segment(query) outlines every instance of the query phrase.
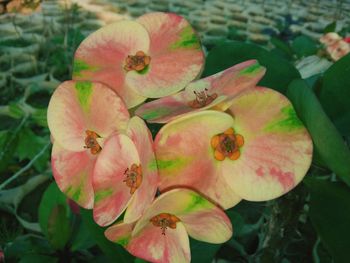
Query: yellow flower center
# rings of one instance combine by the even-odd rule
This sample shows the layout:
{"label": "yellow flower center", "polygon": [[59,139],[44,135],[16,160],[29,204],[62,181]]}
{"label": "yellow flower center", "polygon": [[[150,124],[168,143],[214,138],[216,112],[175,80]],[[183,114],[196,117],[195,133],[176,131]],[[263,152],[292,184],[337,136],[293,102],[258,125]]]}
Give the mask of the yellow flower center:
{"label": "yellow flower center", "polygon": [[219,161],[223,161],[226,157],[232,160],[237,160],[240,156],[240,149],[244,144],[244,139],[242,135],[238,134],[236,134],[233,128],[229,128],[229,129],[222,133],[216,135],[212,137],[211,141],[211,145],[213,149],[215,159]]}
{"label": "yellow flower center", "polygon": [[91,154],[95,155],[99,153],[102,149],[100,145],[99,144],[96,139],[101,137],[96,133],[96,132],[88,130],[86,130],[85,133],[86,133],[85,144],[84,148],[89,149],[90,149]]}
{"label": "yellow flower center", "polygon": [[181,221],[180,220],[180,219],[174,215],[167,213],[162,213],[155,216],[150,219],[150,222],[152,222],[154,226],[159,227],[162,229],[162,235],[165,235],[165,230],[169,227],[172,229],[176,229],[176,223]]}
{"label": "yellow flower center", "polygon": [[141,71],[147,67],[150,63],[151,59],[151,57],[146,55],[143,51],[139,51],[134,55],[128,55],[126,59],[125,60],[125,64],[124,69],[127,71],[135,70],[136,71]]}
{"label": "yellow flower center", "polygon": [[125,182],[128,187],[130,187],[130,194],[133,194],[140,186],[142,182],[142,170],[141,165],[132,164],[130,168],[131,169],[127,168],[124,173],[124,175],[127,177],[122,181]]}

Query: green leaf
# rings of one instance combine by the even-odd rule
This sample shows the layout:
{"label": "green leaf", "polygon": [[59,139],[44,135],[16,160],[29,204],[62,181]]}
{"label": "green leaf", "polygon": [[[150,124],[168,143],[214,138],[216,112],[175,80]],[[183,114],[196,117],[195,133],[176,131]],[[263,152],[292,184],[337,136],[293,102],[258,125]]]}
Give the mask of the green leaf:
{"label": "green leaf", "polygon": [[322,105],[325,111],[343,135],[350,135],[350,105],[349,101],[350,95],[350,54],[348,54],[331,66],[324,74],[323,83],[321,89],[319,93],[319,98]]}
{"label": "green leaf", "polygon": [[26,254],[28,255],[24,255],[19,262],[20,263],[54,263],[58,262],[58,259],[54,257],[47,256],[38,254]]}
{"label": "green leaf", "polygon": [[50,215],[54,208],[58,205],[65,207],[67,213],[69,209],[67,205],[66,197],[64,195],[59,189],[56,184],[57,183],[52,182],[48,187],[44,193],[39,206],[39,223],[42,230],[45,235],[48,236],[48,223]]}
{"label": "green leaf", "polygon": [[327,33],[331,32],[335,32],[336,28],[336,21],[329,23],[324,29],[324,34]]}
{"label": "green leaf", "polygon": [[213,262],[213,259],[217,252],[220,248],[222,244],[212,244],[195,240],[190,238],[191,259],[191,263],[209,263]]}
{"label": "green leaf", "polygon": [[88,249],[97,244],[96,243],[96,242],[92,236],[89,231],[89,229],[86,224],[84,224],[80,219],[82,218],[78,217],[80,218],[76,218],[76,220],[79,220],[78,225],[77,223],[76,230],[77,232],[73,235],[72,240],[71,251],[74,251]]}
{"label": "green leaf", "polygon": [[251,59],[257,59],[259,63],[267,68],[267,71],[264,77],[259,83],[260,86],[265,86],[279,91],[283,93],[285,92],[290,82],[296,78],[300,78],[300,74],[291,63],[275,54],[272,53],[257,45],[238,42],[227,42],[212,49],[207,56],[205,68],[203,75],[208,76],[216,73],[234,65]]}
{"label": "green leaf", "polygon": [[349,243],[350,245],[350,189],[340,182],[334,182],[324,181],[314,178],[308,178],[304,180],[311,193],[310,206],[309,215],[314,226],[326,248],[327,248],[332,255],[335,263],[348,263],[350,256]]}
{"label": "green leaf", "polygon": [[309,88],[304,80],[295,80],[290,85],[288,89],[287,95],[292,102],[299,117],[307,128],[312,138],[314,145],[314,151],[317,151],[318,156],[323,160],[325,164],[345,182],[350,186],[350,152],[337,130],[324,112],[319,102],[310,87]]}
{"label": "green leaf", "polygon": [[134,261],[134,259],[123,247],[108,240],[104,235],[104,231],[105,229],[97,225],[93,220],[92,215],[92,211],[83,209],[80,210],[82,217],[83,221],[86,225],[91,235],[94,239],[102,251],[112,262],[129,263]]}
{"label": "green leaf", "polygon": [[49,216],[47,229],[48,235],[48,239],[53,247],[57,249],[63,249],[69,240],[72,231],[70,221],[68,216],[66,207],[60,204],[57,204],[52,210]]}
{"label": "green leaf", "polygon": [[40,126],[44,127],[48,127],[47,120],[47,109],[37,109],[33,112],[32,116],[33,120]]}
{"label": "green leaf", "polygon": [[285,55],[287,57],[291,58],[293,54],[293,52],[291,48],[288,43],[288,42],[283,41],[275,37],[272,37],[271,40],[271,42],[277,49],[282,51]]}
{"label": "green leaf", "polygon": [[[38,136],[32,132],[29,128],[25,128],[20,132],[19,136],[17,150],[17,154],[20,160],[28,159],[31,160],[46,146],[50,139]],[[34,167],[40,172],[44,171],[47,167],[49,159],[49,150],[48,150],[39,158],[38,158],[34,164]]]}
{"label": "green leaf", "polygon": [[295,38],[292,43],[292,49],[293,49],[295,53],[299,58],[308,56],[316,54],[318,50],[317,43],[313,40],[310,38],[306,36],[300,36],[296,38]]}

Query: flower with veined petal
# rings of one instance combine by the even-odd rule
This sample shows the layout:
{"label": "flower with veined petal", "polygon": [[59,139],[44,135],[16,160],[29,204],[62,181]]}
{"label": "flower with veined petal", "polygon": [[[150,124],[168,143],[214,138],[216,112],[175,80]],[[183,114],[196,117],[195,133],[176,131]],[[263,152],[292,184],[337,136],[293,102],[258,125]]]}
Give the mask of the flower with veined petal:
{"label": "flower with veined petal", "polygon": [[307,131],[297,116],[290,102],[281,94],[271,89],[258,87],[249,89],[237,95],[232,101],[227,113],[216,111],[204,111],[191,113],[170,122],[161,128],[155,140],[155,150],[159,171],[161,191],[178,187],[184,187],[194,189],[226,209],[233,206],[242,199],[254,201],[260,201],[273,199],[289,191],[301,181],[310,166],[312,157],[312,142]]}
{"label": "flower with veined petal", "polygon": [[73,79],[97,81],[104,83],[116,91],[124,100],[129,109],[143,102],[147,98],[158,98],[172,94],[182,89],[200,74],[204,63],[204,57],[199,40],[190,24],[182,17],[177,14],[156,12],[147,14],[140,17],[135,21],[121,21],[110,24],[100,29],[89,36],[83,41],[76,51],[74,61]]}
{"label": "flower with veined petal", "polygon": [[139,117],[135,116],[130,120],[125,134],[114,134],[106,141],[98,159],[96,163],[93,178],[93,185],[95,193],[93,216],[95,221],[101,226],[105,226],[112,223],[126,210],[124,217],[124,222],[132,222],[138,219],[153,200],[155,196],[158,183],[158,176],[156,163],[153,148],[152,136],[144,122]]}
{"label": "flower with veined petal", "polygon": [[52,167],[54,177],[61,191],[84,208],[93,208],[94,220],[101,225],[109,225],[126,209],[124,221],[134,221],[141,215],[154,198],[157,186],[157,171],[153,148],[153,143],[151,135],[145,123],[138,117],[129,118],[129,114],[124,104],[114,91],[99,83],[68,81],[58,87],[51,98],[48,110],[48,122],[54,143],[52,154]]}
{"label": "flower with veined petal", "polygon": [[266,70],[264,67],[260,66],[256,60],[250,60],[236,65],[230,68],[205,78],[191,82],[184,90],[176,94],[161,98],[145,104],[139,107],[135,113],[139,116],[151,123],[164,123],[190,112],[199,111],[207,109],[215,109],[226,110],[229,105],[224,101],[230,101],[235,96],[246,89],[254,87],[264,75]]}
{"label": "flower with veined petal", "polygon": [[53,140],[52,159],[51,157],[53,175],[60,189],[70,198],[84,208],[93,208],[94,193],[92,183],[92,175],[97,156],[100,154],[103,147],[104,140],[113,133],[126,129],[129,118],[129,114],[126,107],[117,94],[103,84],[88,82],[66,81],[61,84],[55,91],[52,96],[48,108],[48,124]]}
{"label": "flower with veined petal", "polygon": [[216,244],[226,242],[232,235],[232,226],[230,220],[221,209],[194,191],[187,189],[174,189],[159,196],[136,223],[130,223],[120,222],[113,225],[105,231],[105,236],[112,241],[121,244],[133,255],[155,263],[190,262],[191,258],[188,235],[197,240]]}

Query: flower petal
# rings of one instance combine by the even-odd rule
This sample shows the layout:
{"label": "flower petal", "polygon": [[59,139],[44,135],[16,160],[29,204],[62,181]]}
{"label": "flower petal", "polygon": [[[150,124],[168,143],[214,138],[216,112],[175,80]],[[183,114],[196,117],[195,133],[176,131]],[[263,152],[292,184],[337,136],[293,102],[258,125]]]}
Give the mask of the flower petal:
{"label": "flower petal", "polygon": [[108,228],[104,233],[107,239],[108,239],[113,242],[117,243],[125,247],[129,242],[131,235],[133,229],[135,225],[135,222],[132,223],[118,222],[117,223]]}
{"label": "flower petal", "polygon": [[185,228],[181,222],[177,223],[176,229],[168,229],[165,235],[161,235],[161,229],[154,226],[150,222],[136,233],[133,232],[132,237],[126,248],[134,256],[156,263],[168,263],[179,262],[183,263],[190,262],[191,256],[190,252],[189,239]]}
{"label": "flower petal", "polygon": [[143,25],[149,33],[151,41],[149,54],[151,57],[151,62],[146,72],[140,73],[133,71],[128,72],[126,78],[126,83],[138,93],[143,96],[151,98],[157,98],[166,96],[174,93],[184,88],[187,84],[198,76],[202,69],[204,62],[204,57],[198,37],[189,23],[182,17],[177,14],[156,12],[147,14],[140,17],[137,21]]}
{"label": "flower petal", "polygon": [[54,138],[60,145],[66,149],[74,151],[83,151],[85,145],[86,131],[89,130],[96,132],[100,137],[108,137],[113,131],[125,129],[129,118],[129,114],[124,104],[117,94],[103,84],[88,82],[66,81],[61,84],[55,91],[52,96],[48,108],[48,125]]}
{"label": "flower petal", "polygon": [[192,113],[177,119],[165,125],[158,133],[155,140],[155,147],[160,179],[160,191],[171,188],[182,187],[194,189],[208,198],[221,205],[225,209],[233,206],[238,203],[240,199],[226,182],[222,175],[221,167],[218,164],[213,155],[213,151],[210,144],[211,138],[215,135],[233,126],[234,121],[232,117],[225,113],[214,111],[200,111],[202,112]]}
{"label": "flower petal", "polygon": [[125,76],[124,63],[128,55],[135,55],[138,50],[147,53],[149,49],[150,41],[149,35],[146,29],[140,24],[134,21],[129,21],[123,20],[108,25],[96,31],[86,38],[80,45],[75,53],[74,62],[73,79],[78,80],[88,80],[101,82],[109,86],[119,94],[123,99],[128,107],[131,108],[143,102],[145,98],[139,95],[129,88],[125,83]]}
{"label": "flower petal", "polygon": [[226,96],[220,96],[208,105],[202,108],[198,109],[194,109],[188,104],[195,99],[193,92],[191,93],[184,91],[176,94],[161,98],[142,105],[136,110],[135,114],[141,117],[146,120],[150,123],[166,123],[178,117],[182,116],[187,113],[199,111],[214,107],[219,104],[223,102],[226,98]]}
{"label": "flower petal", "polygon": [[312,142],[308,133],[300,120],[299,120],[293,107],[286,97],[279,93],[273,90],[265,88],[255,88],[242,93],[234,99],[230,110],[235,117],[235,123],[234,128],[237,133],[243,136],[244,140],[244,144],[241,149],[241,155],[236,161],[226,160],[222,163],[223,167],[223,174],[227,181],[238,195],[247,200],[256,201],[261,201],[273,199],[287,192],[296,186],[304,177],[311,163],[312,155]]}
{"label": "flower petal", "polygon": [[126,178],[125,171],[132,166],[132,164],[140,165],[140,159],[136,147],[129,137],[123,134],[117,134],[111,136],[105,143],[103,148],[97,160],[94,171],[93,180],[93,186],[95,193],[93,216],[97,224],[104,226],[111,224],[114,221],[120,216],[127,206],[132,196],[130,189],[123,180]]}
{"label": "flower petal", "polygon": [[209,94],[217,93],[219,95],[225,95],[233,97],[238,94],[242,91],[248,88],[255,87],[256,85],[264,75],[267,69],[262,66],[255,60],[249,60],[233,66],[225,70],[210,76],[190,83],[185,89],[191,93],[194,91],[200,92],[207,88]]}
{"label": "flower petal", "polygon": [[137,190],[134,195],[128,207],[124,216],[124,222],[132,222],[138,219],[142,215],[144,211],[151,203],[155,197],[156,192],[158,185],[158,174],[156,162],[154,153],[153,148],[153,143],[152,136],[145,123],[139,117],[135,116],[130,121],[127,130],[127,134],[134,143],[140,157],[140,161],[142,169],[142,174],[143,178],[141,186]]}
{"label": "flower petal", "polygon": [[[168,213],[174,215],[179,218],[184,225],[189,235],[194,238],[203,241],[213,243],[223,243],[232,237],[232,226],[230,220],[222,210],[199,194],[191,190],[178,188],[167,192],[159,196],[136,225],[134,231],[136,232],[149,222],[151,218],[161,213]],[[169,227],[164,234],[167,234],[168,230],[171,231]]]}
{"label": "flower petal", "polygon": [[[138,108],[137,112],[135,113],[149,122],[166,123],[186,113],[210,109],[224,111],[231,105],[226,100],[227,96],[232,97],[244,90],[251,87],[254,87],[263,76],[266,70],[264,67],[260,66],[256,60],[250,60],[236,65],[230,68],[211,76],[198,80],[192,82],[186,87],[185,91],[147,103]],[[206,106],[196,109],[190,107],[190,102],[196,99],[194,92],[202,92],[206,90],[209,96],[215,95],[218,96],[215,100]]]}
{"label": "flower petal", "polygon": [[94,192],[92,186],[92,176],[93,170],[96,160],[95,156],[89,153],[89,151],[75,152],[63,149],[57,142],[55,142],[52,149],[51,163],[53,175],[58,186],[63,193],[84,208],[91,209],[93,206]]}

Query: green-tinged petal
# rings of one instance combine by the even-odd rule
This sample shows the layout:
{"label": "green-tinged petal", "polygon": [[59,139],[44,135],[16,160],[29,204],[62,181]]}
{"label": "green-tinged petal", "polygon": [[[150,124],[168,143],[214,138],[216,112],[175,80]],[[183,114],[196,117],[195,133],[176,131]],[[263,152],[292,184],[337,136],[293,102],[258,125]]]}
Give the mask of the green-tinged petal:
{"label": "green-tinged petal", "polygon": [[253,201],[261,201],[273,199],[289,191],[293,188],[302,180],[310,166],[312,157],[312,141],[306,129],[298,118],[292,104],[281,94],[273,90],[265,88],[255,88],[242,93],[234,99],[230,111],[235,119],[234,130],[244,138],[244,144],[240,149],[240,157],[236,160],[225,159],[222,163],[223,174],[226,180],[238,195],[245,199]]}
{"label": "green-tinged petal", "polygon": [[135,225],[135,222],[132,223],[118,222],[117,223],[111,226],[106,230],[104,234],[105,234],[106,238],[113,242],[117,243],[125,247],[129,242],[130,240],[132,231]]}
{"label": "green-tinged petal", "polygon": [[162,235],[162,232],[160,228],[156,228],[150,221],[137,233],[132,235],[132,238],[126,248],[134,256],[156,263],[189,263],[191,258],[189,242],[189,239],[185,228],[181,222],[177,223],[176,229],[168,229],[165,235]]}
{"label": "green-tinged petal", "polygon": [[173,95],[169,96],[158,99],[142,105],[136,110],[135,114],[141,117],[150,123],[166,123],[174,119],[189,113],[203,110],[213,108],[226,100],[227,96],[220,96],[216,98],[209,104],[198,109],[191,107],[191,102],[193,102],[196,98],[193,92],[183,91]]}
{"label": "green-tinged petal", "polygon": [[129,122],[127,130],[127,134],[134,143],[138,152],[140,158],[140,162],[142,169],[142,183],[135,193],[125,213],[124,218],[124,222],[132,222],[136,220],[141,216],[151,203],[155,197],[156,192],[158,185],[158,170],[151,166],[156,162],[154,153],[153,148],[153,143],[152,136],[145,123],[139,117],[135,116]]}
{"label": "green-tinged petal", "polygon": [[79,152],[75,152],[63,149],[56,141],[53,146],[51,160],[53,175],[57,184],[62,192],[81,206],[88,209],[93,208],[94,192],[92,186],[92,176],[93,170],[96,160],[96,158],[87,151]]}
{"label": "green-tinged petal", "polygon": [[55,91],[52,96],[48,108],[48,125],[55,141],[57,141],[63,148],[74,151],[83,151],[85,145],[86,131],[92,131],[103,137],[107,137],[114,131],[125,130],[129,118],[129,114],[123,102],[117,94],[103,84],[90,82],[72,81],[65,81]]}
{"label": "green-tinged petal", "polygon": [[195,190],[217,203],[225,209],[233,206],[240,201],[240,197],[237,196],[222,175],[222,169],[219,162],[214,159],[213,150],[211,146],[211,140],[213,136],[226,130],[234,125],[234,120],[230,115],[222,112],[214,111],[200,111],[202,112],[192,113],[177,119],[165,125],[158,133],[155,140],[155,147],[160,179],[160,190],[162,191],[170,188],[183,187],[190,188]]}
{"label": "green-tinged petal", "polygon": [[[148,223],[151,218],[162,213],[168,213],[174,215],[179,218],[184,225],[189,235],[194,238],[203,241],[211,243],[222,243],[227,241],[232,235],[232,226],[230,220],[220,208],[199,194],[189,189],[180,189],[182,188],[169,191],[159,196],[136,225],[133,233],[137,233],[142,227]],[[154,229],[160,231],[155,226]],[[166,235],[168,230],[166,230]]]}
{"label": "green-tinged petal", "polygon": [[97,81],[106,84],[119,94],[123,99],[129,108],[136,106],[144,101],[145,97],[139,95],[129,88],[125,83],[125,76],[126,72],[124,68],[125,62],[128,55],[134,55],[139,51],[148,52],[150,43],[149,34],[143,26],[136,22],[123,20],[108,25],[98,30],[87,37],[80,45],[75,54],[74,60],[73,79],[78,80],[82,80]]}
{"label": "green-tinged petal", "polygon": [[95,166],[93,178],[93,186],[95,193],[93,216],[96,223],[102,226],[105,226],[110,224],[118,218],[126,208],[133,195],[125,180],[127,179],[127,169],[131,169],[132,165],[140,165],[140,159],[136,147],[129,137],[123,134],[114,134],[105,142],[104,147],[99,155]]}
{"label": "green-tinged petal", "polygon": [[143,25],[148,31],[151,40],[149,54],[151,58],[147,72],[141,74],[135,71],[128,71],[126,79],[127,84],[139,94],[146,97],[153,98],[158,98],[173,94],[182,89],[191,81],[197,77],[200,73],[204,64],[204,57],[198,37],[189,23],[181,16],[171,13],[165,13],[158,12],[146,14],[136,20]]}
{"label": "green-tinged petal", "polygon": [[262,66],[255,60],[249,60],[233,66],[220,72],[202,79],[192,82],[186,87],[186,91],[191,93],[204,91],[206,88],[208,95],[216,94],[219,95],[224,95],[232,97],[249,88],[255,87],[264,75],[267,69]]}

